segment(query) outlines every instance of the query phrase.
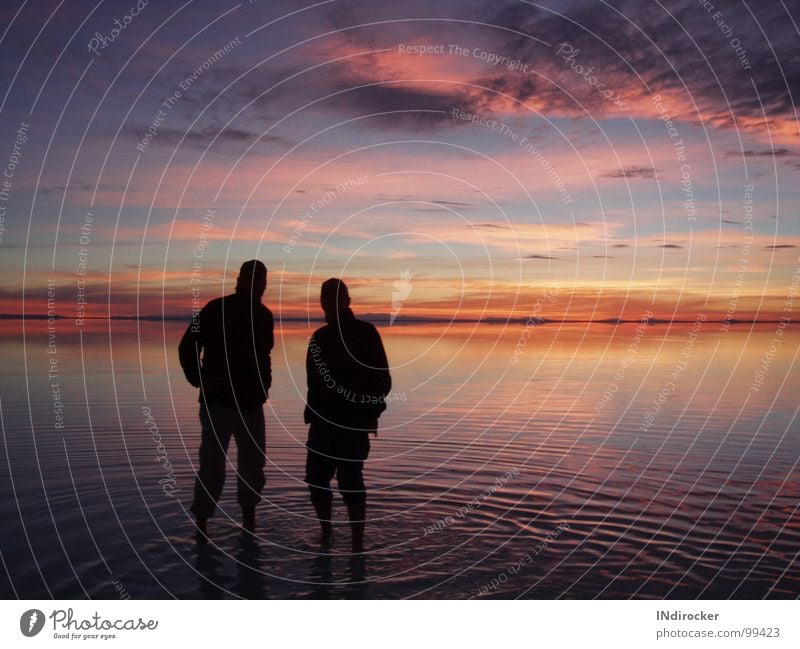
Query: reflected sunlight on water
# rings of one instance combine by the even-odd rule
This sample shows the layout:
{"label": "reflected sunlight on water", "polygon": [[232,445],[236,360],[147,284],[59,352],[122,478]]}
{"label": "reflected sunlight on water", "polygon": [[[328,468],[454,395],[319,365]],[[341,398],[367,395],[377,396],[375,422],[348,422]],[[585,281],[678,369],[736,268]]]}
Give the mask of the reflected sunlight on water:
{"label": "reflected sunlight on water", "polygon": [[[267,479],[257,539],[241,536],[230,474],[219,516],[210,523],[214,545],[197,549],[192,540],[188,509],[199,440],[196,393],[183,379],[176,350],[183,324],[90,321],[80,338],[71,323],[58,321],[56,354],[48,354],[45,322],[27,321],[24,345],[21,321],[2,321],[0,344],[7,367],[2,380],[3,463],[3,556],[8,576],[1,581],[4,597],[116,597],[115,579],[134,597],[731,597],[796,597],[800,591],[797,463],[800,456],[797,420],[797,331],[789,328],[757,391],[753,381],[775,332],[775,325],[741,325],[724,332],[718,323],[705,322],[695,337],[691,324],[625,325],[548,324],[523,333],[523,325],[406,325],[381,328],[393,373],[393,394],[366,467],[369,495],[368,552],[362,561],[348,557],[343,507],[336,503],[341,532],[330,554],[314,545],[316,526],[303,482],[305,427],[302,422],[305,347],[311,327],[285,322],[273,353],[274,384],[267,407]],[[63,409],[63,428],[55,427],[53,366]],[[152,421],[163,442],[170,466],[157,456]]]}

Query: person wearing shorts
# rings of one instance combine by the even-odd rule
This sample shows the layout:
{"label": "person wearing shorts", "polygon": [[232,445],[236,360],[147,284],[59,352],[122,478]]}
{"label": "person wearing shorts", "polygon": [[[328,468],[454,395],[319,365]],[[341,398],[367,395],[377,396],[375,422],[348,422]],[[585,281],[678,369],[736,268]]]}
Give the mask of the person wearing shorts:
{"label": "person wearing shorts", "polygon": [[310,497],[321,526],[323,545],[332,541],[332,479],[336,477],[338,489],[348,510],[352,539],[351,548],[354,553],[363,552],[366,511],[366,491],[362,469],[370,451],[370,434],[377,435],[378,419],[386,407],[386,396],[391,389],[391,378],[387,359],[380,335],[371,323],[357,319],[350,308],[350,296],[345,282],[332,278],[323,283],[320,298],[327,324],[316,331],[310,339],[306,361],[308,391],[304,419],[309,425],[305,481],[309,489]]}

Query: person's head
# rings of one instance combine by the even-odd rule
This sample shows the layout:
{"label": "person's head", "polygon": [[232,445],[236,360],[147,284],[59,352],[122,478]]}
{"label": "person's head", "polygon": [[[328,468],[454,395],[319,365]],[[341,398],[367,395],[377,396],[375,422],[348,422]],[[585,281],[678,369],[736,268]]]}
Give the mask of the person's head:
{"label": "person's head", "polygon": [[237,293],[249,296],[254,300],[260,300],[264,293],[267,285],[267,268],[263,263],[257,260],[250,260],[243,263],[240,268],[239,275],[237,279],[236,290]]}
{"label": "person's head", "polygon": [[350,296],[346,284],[341,280],[334,277],[323,282],[321,289],[320,302],[327,319],[330,319],[342,313],[348,309],[350,305]]}

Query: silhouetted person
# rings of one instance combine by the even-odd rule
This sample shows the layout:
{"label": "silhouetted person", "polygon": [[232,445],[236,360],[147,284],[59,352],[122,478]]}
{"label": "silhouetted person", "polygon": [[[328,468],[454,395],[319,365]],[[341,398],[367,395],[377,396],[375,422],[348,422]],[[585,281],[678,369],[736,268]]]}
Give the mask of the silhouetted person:
{"label": "silhouetted person", "polygon": [[363,464],[370,450],[369,433],[376,434],[379,416],[386,408],[385,398],[391,388],[391,379],[386,356],[379,333],[371,323],[356,319],[350,308],[350,298],[346,285],[340,279],[330,279],[322,284],[321,303],[327,324],[316,331],[310,339],[306,361],[308,391],[304,419],[310,425],[307,445],[306,478],[312,502],[321,525],[323,543],[329,543],[332,537],[331,513],[333,496],[330,486],[331,479],[336,475],[340,492],[348,510],[352,534],[352,552],[362,552],[366,513],[366,494],[363,477]]}
{"label": "silhouetted person", "polygon": [[252,532],[255,528],[255,508],[265,481],[265,426],[263,409],[271,384],[271,368],[270,353],[274,343],[272,312],[260,302],[267,285],[267,269],[261,261],[251,260],[241,266],[235,293],[211,301],[200,311],[186,330],[179,347],[180,362],[189,384],[200,388],[200,418],[202,428],[198,470],[191,510],[196,516],[198,536],[201,540],[206,538],[207,518],[213,515],[224,485],[228,446],[232,435],[237,444],[237,493],[242,512],[242,523],[245,530]]}

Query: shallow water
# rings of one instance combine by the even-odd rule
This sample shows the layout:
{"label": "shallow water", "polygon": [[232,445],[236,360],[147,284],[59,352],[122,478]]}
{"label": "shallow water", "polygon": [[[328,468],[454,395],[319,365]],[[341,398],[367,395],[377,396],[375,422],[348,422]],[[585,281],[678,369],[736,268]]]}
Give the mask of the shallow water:
{"label": "shallow water", "polygon": [[[302,481],[306,429],[302,422],[305,347],[311,327],[293,322],[282,325],[273,355],[274,384],[267,407],[267,480],[256,539],[239,532],[233,481],[229,478],[218,515],[209,525],[214,544],[196,547],[188,514],[199,438],[196,393],[183,379],[175,352],[183,324],[93,321],[78,332],[71,321],[56,321],[53,353],[49,353],[46,321],[0,321],[2,435],[0,471],[3,571],[0,594],[5,597],[109,598],[306,597],[433,598],[514,597],[542,598],[797,597],[800,593],[798,370],[799,329],[787,328],[759,386],[755,378],[778,327],[704,323],[692,345],[691,324],[651,325],[636,343],[636,325],[544,325],[528,331],[521,346],[522,325],[407,325],[381,328],[391,365],[395,396],[382,420],[366,469],[369,498],[368,548],[364,558],[351,558],[343,507],[337,502],[338,536],[329,553],[315,545],[316,526]],[[166,467],[145,415],[151,413],[172,467]],[[54,383],[63,406],[63,422],[55,417]]]}

